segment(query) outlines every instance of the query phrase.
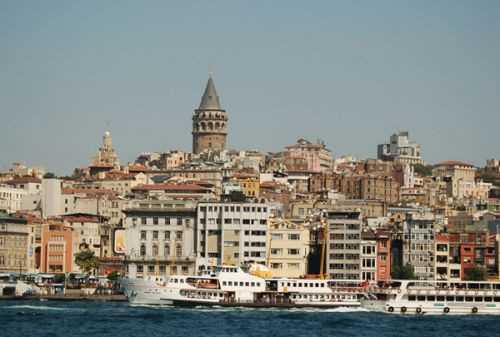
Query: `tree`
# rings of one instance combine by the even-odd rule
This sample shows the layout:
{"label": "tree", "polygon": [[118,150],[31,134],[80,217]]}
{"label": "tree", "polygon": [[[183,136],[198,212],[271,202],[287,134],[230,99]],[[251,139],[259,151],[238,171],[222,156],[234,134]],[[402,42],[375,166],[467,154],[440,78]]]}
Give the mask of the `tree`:
{"label": "tree", "polygon": [[394,279],[408,280],[415,279],[414,270],[413,272],[413,267],[411,264],[407,263],[406,265],[401,268],[402,267],[394,267],[391,273],[391,277]]}
{"label": "tree", "polygon": [[414,172],[417,173],[422,176],[430,176],[432,173],[433,166],[427,166],[420,164],[415,164],[414,167]]}
{"label": "tree", "polygon": [[98,259],[94,254],[94,252],[88,249],[86,250],[81,251],[76,255],[75,259],[75,263],[81,268],[82,272],[86,274],[90,274],[93,270],[98,268],[100,265],[100,263]]}
{"label": "tree", "polygon": [[474,264],[465,270],[465,279],[469,281],[485,281],[487,277],[487,272],[485,267],[481,265],[477,264]]}
{"label": "tree", "polygon": [[48,172],[44,174],[43,178],[49,179],[52,178],[56,178],[56,175],[52,172]]}
{"label": "tree", "polygon": [[116,270],[111,272],[107,275],[108,280],[112,281],[116,281],[120,275]]}

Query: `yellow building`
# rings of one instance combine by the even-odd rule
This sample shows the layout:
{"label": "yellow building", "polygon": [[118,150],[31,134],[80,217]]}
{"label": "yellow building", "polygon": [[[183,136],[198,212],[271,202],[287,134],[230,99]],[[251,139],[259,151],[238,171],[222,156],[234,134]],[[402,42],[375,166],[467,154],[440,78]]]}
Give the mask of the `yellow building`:
{"label": "yellow building", "polygon": [[309,252],[309,230],[301,225],[284,220],[285,221],[274,221],[270,222],[268,239],[267,244],[268,249],[267,256],[267,265],[274,278],[296,278],[306,274],[307,268],[307,259]]}
{"label": "yellow building", "polygon": [[251,177],[238,176],[231,178],[230,182],[236,182],[240,184],[242,193],[247,197],[254,198],[259,197],[260,189],[260,181],[258,177]]}

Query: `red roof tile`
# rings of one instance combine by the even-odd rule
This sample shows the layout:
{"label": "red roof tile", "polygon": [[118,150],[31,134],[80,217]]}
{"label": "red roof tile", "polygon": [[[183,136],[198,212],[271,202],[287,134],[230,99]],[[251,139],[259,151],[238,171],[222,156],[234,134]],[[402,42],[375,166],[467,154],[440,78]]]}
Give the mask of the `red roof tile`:
{"label": "red roof tile", "polygon": [[446,161],[436,164],[436,166],[462,166],[475,167],[474,165],[468,164],[463,162],[455,161]]}
{"label": "red roof tile", "polygon": [[29,176],[26,176],[22,177],[18,177],[4,183],[11,185],[19,184],[24,183],[40,183],[42,182],[41,179],[35,177]]}

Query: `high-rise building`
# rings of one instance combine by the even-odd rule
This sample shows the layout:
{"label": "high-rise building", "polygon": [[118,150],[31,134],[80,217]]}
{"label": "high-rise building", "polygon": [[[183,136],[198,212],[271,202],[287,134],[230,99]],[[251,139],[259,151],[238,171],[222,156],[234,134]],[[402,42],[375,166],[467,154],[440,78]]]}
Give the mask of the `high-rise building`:
{"label": "high-rise building", "polygon": [[214,82],[212,76],[211,72],[199,107],[195,112],[192,118],[193,122],[192,137],[193,135],[193,153],[198,154],[207,149],[222,150],[226,147],[227,127],[227,123],[228,119],[225,111],[221,108],[215,88]]}
{"label": "high-rise building", "polygon": [[386,161],[391,161],[404,163],[411,164],[425,164],[425,162],[422,158],[420,145],[410,141],[409,138],[409,132],[407,131],[394,133],[390,137],[390,143],[379,144],[377,150],[377,158]]}

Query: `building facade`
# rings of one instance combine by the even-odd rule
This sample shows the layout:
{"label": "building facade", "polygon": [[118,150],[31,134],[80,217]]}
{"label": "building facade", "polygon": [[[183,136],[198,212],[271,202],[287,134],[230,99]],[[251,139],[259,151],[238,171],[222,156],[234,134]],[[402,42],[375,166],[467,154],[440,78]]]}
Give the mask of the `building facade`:
{"label": "building facade", "polygon": [[199,202],[197,210],[196,237],[196,245],[197,265],[199,270],[225,263],[239,265],[252,262],[265,263],[266,259],[266,246],[268,231],[268,220],[270,212],[269,205],[265,203],[209,202]]}
{"label": "building facade", "polygon": [[196,210],[196,203],[189,201],[161,200],[145,200],[138,202],[134,202],[131,208],[124,211],[126,215],[125,222],[125,255],[124,259],[126,272],[130,277],[142,278],[148,275],[193,274],[195,269],[194,233]]}

